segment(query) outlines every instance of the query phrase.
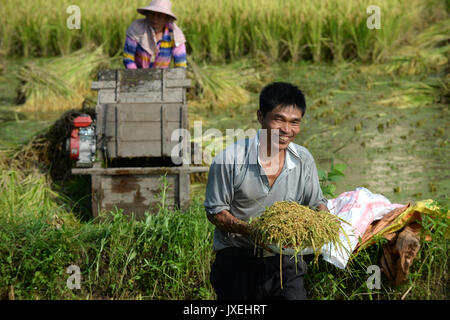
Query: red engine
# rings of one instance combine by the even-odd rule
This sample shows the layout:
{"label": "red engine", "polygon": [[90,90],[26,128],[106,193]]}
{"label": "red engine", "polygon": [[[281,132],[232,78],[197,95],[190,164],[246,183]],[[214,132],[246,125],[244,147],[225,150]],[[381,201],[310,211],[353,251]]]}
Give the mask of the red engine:
{"label": "red engine", "polygon": [[73,160],[78,160],[79,158],[79,147],[80,143],[79,134],[79,129],[74,129],[73,131],[72,129],[70,140],[70,158]]}
{"label": "red engine", "polygon": [[91,167],[93,162],[95,158],[96,146],[95,127],[93,121],[89,115],[82,115],[74,118],[74,125],[75,129],[72,130],[71,135],[67,142],[68,150],[70,154],[70,158],[77,161],[76,164],[77,167]]}

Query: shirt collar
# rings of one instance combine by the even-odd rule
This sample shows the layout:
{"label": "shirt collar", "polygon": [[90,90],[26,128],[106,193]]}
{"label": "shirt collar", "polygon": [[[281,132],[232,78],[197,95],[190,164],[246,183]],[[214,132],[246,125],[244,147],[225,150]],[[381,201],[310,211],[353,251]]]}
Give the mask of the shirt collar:
{"label": "shirt collar", "polygon": [[[288,170],[292,169],[297,166],[298,166],[299,162],[301,159],[295,147],[294,143],[291,142],[286,149],[289,152],[286,152],[286,161],[285,159],[286,166]],[[254,139],[254,143],[255,149],[257,156],[258,165],[260,165],[259,148],[260,144],[259,137],[261,128],[257,133]]]}

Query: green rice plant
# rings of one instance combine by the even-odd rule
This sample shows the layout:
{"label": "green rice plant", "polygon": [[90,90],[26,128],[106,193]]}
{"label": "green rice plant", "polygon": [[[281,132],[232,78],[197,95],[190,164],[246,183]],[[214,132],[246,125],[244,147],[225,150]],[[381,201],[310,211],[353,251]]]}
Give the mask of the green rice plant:
{"label": "green rice plant", "polygon": [[332,18],[327,21],[328,23],[327,27],[329,28],[330,38],[329,46],[333,56],[333,62],[339,63],[343,61],[344,57],[344,35],[342,31],[343,29],[341,24],[340,26],[340,20],[334,19]]}
{"label": "green rice plant", "polygon": [[350,24],[349,30],[350,38],[351,38],[356,55],[354,54],[352,58],[360,60],[364,62],[370,61],[372,57],[371,54],[370,45],[374,40],[374,34],[371,30],[367,28],[366,21],[364,17],[359,16],[353,20],[354,22]]}
{"label": "green rice plant", "polygon": [[348,27],[346,27],[346,21],[351,21],[350,15],[352,11],[352,2],[348,1],[347,2],[335,3],[330,4],[329,10],[331,10],[330,14],[326,17],[325,32],[328,36],[327,40],[324,44],[328,47],[332,54],[332,60],[336,63],[341,63],[345,58],[349,56],[347,49],[351,43]]}
{"label": "green rice plant", "polygon": [[0,183],[2,195],[0,205],[2,208],[2,216],[8,221],[18,221],[31,212],[27,212],[28,206],[37,208],[33,214],[34,217],[38,217],[46,211],[53,212],[57,212],[61,207],[54,201],[59,195],[52,190],[50,183],[46,177],[38,174],[37,169],[27,174],[25,174],[15,169],[7,170],[2,166],[0,178]]}
{"label": "green rice plant", "polygon": [[278,61],[283,55],[281,51],[281,45],[283,42],[279,40],[284,38],[283,25],[278,22],[283,18],[283,13],[278,11],[269,11],[264,15],[254,22],[254,29],[253,37],[260,40],[260,45],[255,50],[259,50],[265,54],[271,62]]}
{"label": "green rice plant", "polygon": [[207,35],[208,51],[208,55],[207,59],[214,63],[221,62],[224,60],[222,42],[223,38],[222,37],[223,28],[219,19],[213,16],[210,26],[207,30]]}
{"label": "green rice plant", "polygon": [[286,30],[282,31],[286,36],[286,38],[281,39],[281,44],[287,48],[291,61],[295,63],[304,55],[305,50],[307,46],[305,39],[305,32],[302,25],[301,21],[304,21],[303,13],[298,14],[298,18],[293,20],[292,23],[284,25]]}
{"label": "green rice plant", "polygon": [[437,87],[438,88],[440,93],[440,97],[441,101],[449,101],[450,99],[450,76],[448,73],[446,76],[439,80]]}
{"label": "green rice plant", "polygon": [[423,9],[419,7],[412,7],[404,2],[393,8],[386,3],[382,8],[381,17],[385,17],[389,11],[390,19],[381,19],[381,28],[376,30],[375,37],[375,44],[372,49],[371,57],[374,62],[384,62],[390,59],[395,48],[399,48],[405,41],[405,30],[407,34],[412,33],[412,28],[408,26],[412,17],[420,17],[420,13],[416,11]]}
{"label": "green rice plant", "polygon": [[[308,272],[305,276],[305,287],[308,293],[308,298],[314,300],[346,300],[375,299],[382,299],[387,298],[385,294],[390,294],[392,290],[384,281],[381,281],[381,286],[380,290],[369,290],[366,283],[368,277],[367,270],[369,266],[377,264],[382,252],[382,248],[381,243],[377,243],[362,252],[360,252],[356,258],[350,261],[345,269],[339,269],[320,258],[318,263],[314,263],[310,257],[304,256],[308,265]],[[389,299],[395,298],[390,295]]]}
{"label": "green rice plant", "polygon": [[[262,52],[276,61],[286,60],[311,59],[315,61],[346,58],[368,61],[373,58],[380,61],[389,57],[390,53],[431,22],[448,18],[444,2],[436,0],[406,2],[397,0],[387,2],[377,1],[371,4],[381,6],[382,28],[378,30],[369,30],[366,25],[368,15],[366,11],[367,2],[362,0],[343,1],[339,0],[320,2],[309,0],[299,3],[294,0],[285,0],[282,6],[271,0],[229,1],[206,0],[199,2],[181,0],[174,2],[173,10],[178,17],[178,23],[186,35],[189,54],[197,61],[205,61],[222,62],[248,55],[254,58]],[[77,1],[81,14],[81,29],[70,30],[65,24],[70,15],[66,13],[67,6],[74,4],[68,0],[56,1],[37,0],[27,4],[22,0],[5,0],[0,8],[0,15],[8,17],[8,23],[0,25],[3,49],[7,55],[38,56],[51,56],[71,53],[92,43],[98,46],[103,45],[105,51],[112,57],[123,50],[126,30],[133,20],[142,17],[135,11],[139,4],[130,0],[113,0],[109,2],[81,0]]]}
{"label": "green rice plant", "polygon": [[[315,2],[316,6],[314,11],[317,16],[317,19],[311,19],[307,21],[305,25],[306,33],[306,40],[308,47],[311,52],[312,58],[315,63],[321,61],[322,52],[322,48],[325,38],[324,40],[323,32],[324,22],[323,18],[325,17],[327,8],[326,9],[323,2]],[[318,3],[320,7],[316,7]]]}
{"label": "green rice plant", "polygon": [[411,271],[412,276],[415,281],[410,281],[410,286],[416,291],[412,294],[417,297],[421,296],[427,299],[436,299],[448,298],[448,255],[442,253],[448,252],[450,241],[450,217],[448,207],[449,200],[447,196],[445,201],[438,202],[440,209],[440,215],[433,217],[424,215],[419,223],[422,225],[421,239],[424,239],[421,243],[422,247],[418,254],[417,259],[421,263],[416,263],[413,267]]}
{"label": "green rice plant", "polygon": [[248,26],[248,18],[246,13],[240,11],[236,8],[232,7],[232,13],[229,20],[227,20],[227,24],[224,28],[225,35],[226,41],[226,47],[225,52],[228,52],[230,60],[234,60],[244,55],[246,55],[248,48],[243,46],[245,40],[244,38],[245,34],[244,31]]}

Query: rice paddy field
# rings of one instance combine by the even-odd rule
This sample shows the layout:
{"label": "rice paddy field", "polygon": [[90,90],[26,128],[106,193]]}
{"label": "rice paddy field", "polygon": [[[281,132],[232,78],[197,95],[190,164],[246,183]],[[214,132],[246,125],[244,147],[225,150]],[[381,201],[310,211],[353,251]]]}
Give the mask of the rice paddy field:
{"label": "rice paddy field", "polygon": [[[339,0],[322,1],[218,0],[191,1],[173,0],[173,9],[186,36],[188,49],[188,74],[194,85],[188,92],[189,124],[202,120],[203,129],[259,129],[256,114],[260,89],[271,81],[287,81],[298,85],[306,96],[307,112],[295,142],[308,148],[316,160],[323,190],[328,199],[361,186],[385,196],[392,202],[406,204],[425,199],[434,199],[448,212],[450,187],[449,171],[450,85],[449,69],[450,35],[449,1],[432,0],[391,1]],[[112,212],[112,221],[96,221],[91,215],[89,181],[76,176],[61,183],[50,174],[53,164],[43,163],[36,137],[47,130],[66,110],[95,106],[97,96],[89,87],[99,69],[123,68],[121,57],[127,27],[138,15],[135,8],[149,4],[133,1],[3,0],[0,9],[0,90],[0,299],[216,299],[209,281],[210,266],[214,258],[212,247],[213,225],[206,220],[203,205],[206,176],[197,174],[192,177],[190,208],[185,211],[169,211],[162,198],[159,212],[149,213],[143,221],[129,221],[119,212]],[[316,265],[309,256],[306,284],[309,299],[393,299],[449,299],[448,257],[449,223],[446,218],[423,221],[423,235],[432,235],[432,241],[423,241],[406,283],[395,288],[383,277],[380,289],[369,289],[366,283],[368,266],[378,264],[382,251],[383,239],[359,253],[346,270],[340,270],[320,259]],[[80,290],[71,290],[66,285],[68,265],[80,265],[82,280]],[[68,29],[66,23],[70,15],[66,10],[69,5],[78,5],[81,13],[81,29]],[[368,29],[368,5],[380,7],[380,29]]]}

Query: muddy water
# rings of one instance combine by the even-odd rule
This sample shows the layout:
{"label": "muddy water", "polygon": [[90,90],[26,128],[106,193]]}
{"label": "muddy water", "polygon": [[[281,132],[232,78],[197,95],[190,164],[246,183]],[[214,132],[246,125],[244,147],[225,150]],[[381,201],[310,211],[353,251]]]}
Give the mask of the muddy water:
{"label": "muddy water", "polygon": [[[331,156],[335,157],[335,162],[342,162],[347,164],[346,177],[337,184],[337,193],[354,189],[359,186],[364,186],[374,192],[383,194],[392,201],[403,203],[428,198],[444,200],[449,193],[449,161],[448,138],[433,136],[437,129],[445,127],[445,119],[434,119],[420,129],[416,125],[420,111],[417,115],[398,112],[406,116],[402,120],[381,132],[377,128],[379,122],[369,123],[362,131],[355,140]],[[433,114],[440,115],[441,107],[432,107],[426,112],[428,117]],[[319,164],[326,166],[327,162],[319,159]]]}
{"label": "muddy water", "polygon": [[[333,67],[304,64],[300,66],[278,66],[274,80],[287,81],[297,84],[305,94],[307,102],[307,113],[302,125],[302,131],[296,139],[296,143],[306,146],[315,157],[318,167],[322,169],[330,169],[331,163],[346,163],[345,177],[336,183],[336,196],[343,192],[353,190],[358,187],[365,187],[375,193],[382,194],[393,202],[400,203],[412,202],[428,198],[445,201],[450,191],[450,173],[448,160],[450,155],[449,136],[450,117],[449,106],[439,102],[438,91],[429,89],[426,93],[415,88],[424,84],[435,84],[438,79],[434,76],[391,76],[383,74],[377,67],[368,68],[355,66]],[[230,110],[205,114],[194,112],[190,116],[191,122],[196,118],[207,122],[209,127],[224,129],[232,127],[257,128],[256,117],[257,102],[250,105],[231,107],[232,113],[238,111],[240,117],[230,118]],[[202,186],[195,186],[196,192],[203,192]],[[253,101],[257,101],[256,94]]]}

